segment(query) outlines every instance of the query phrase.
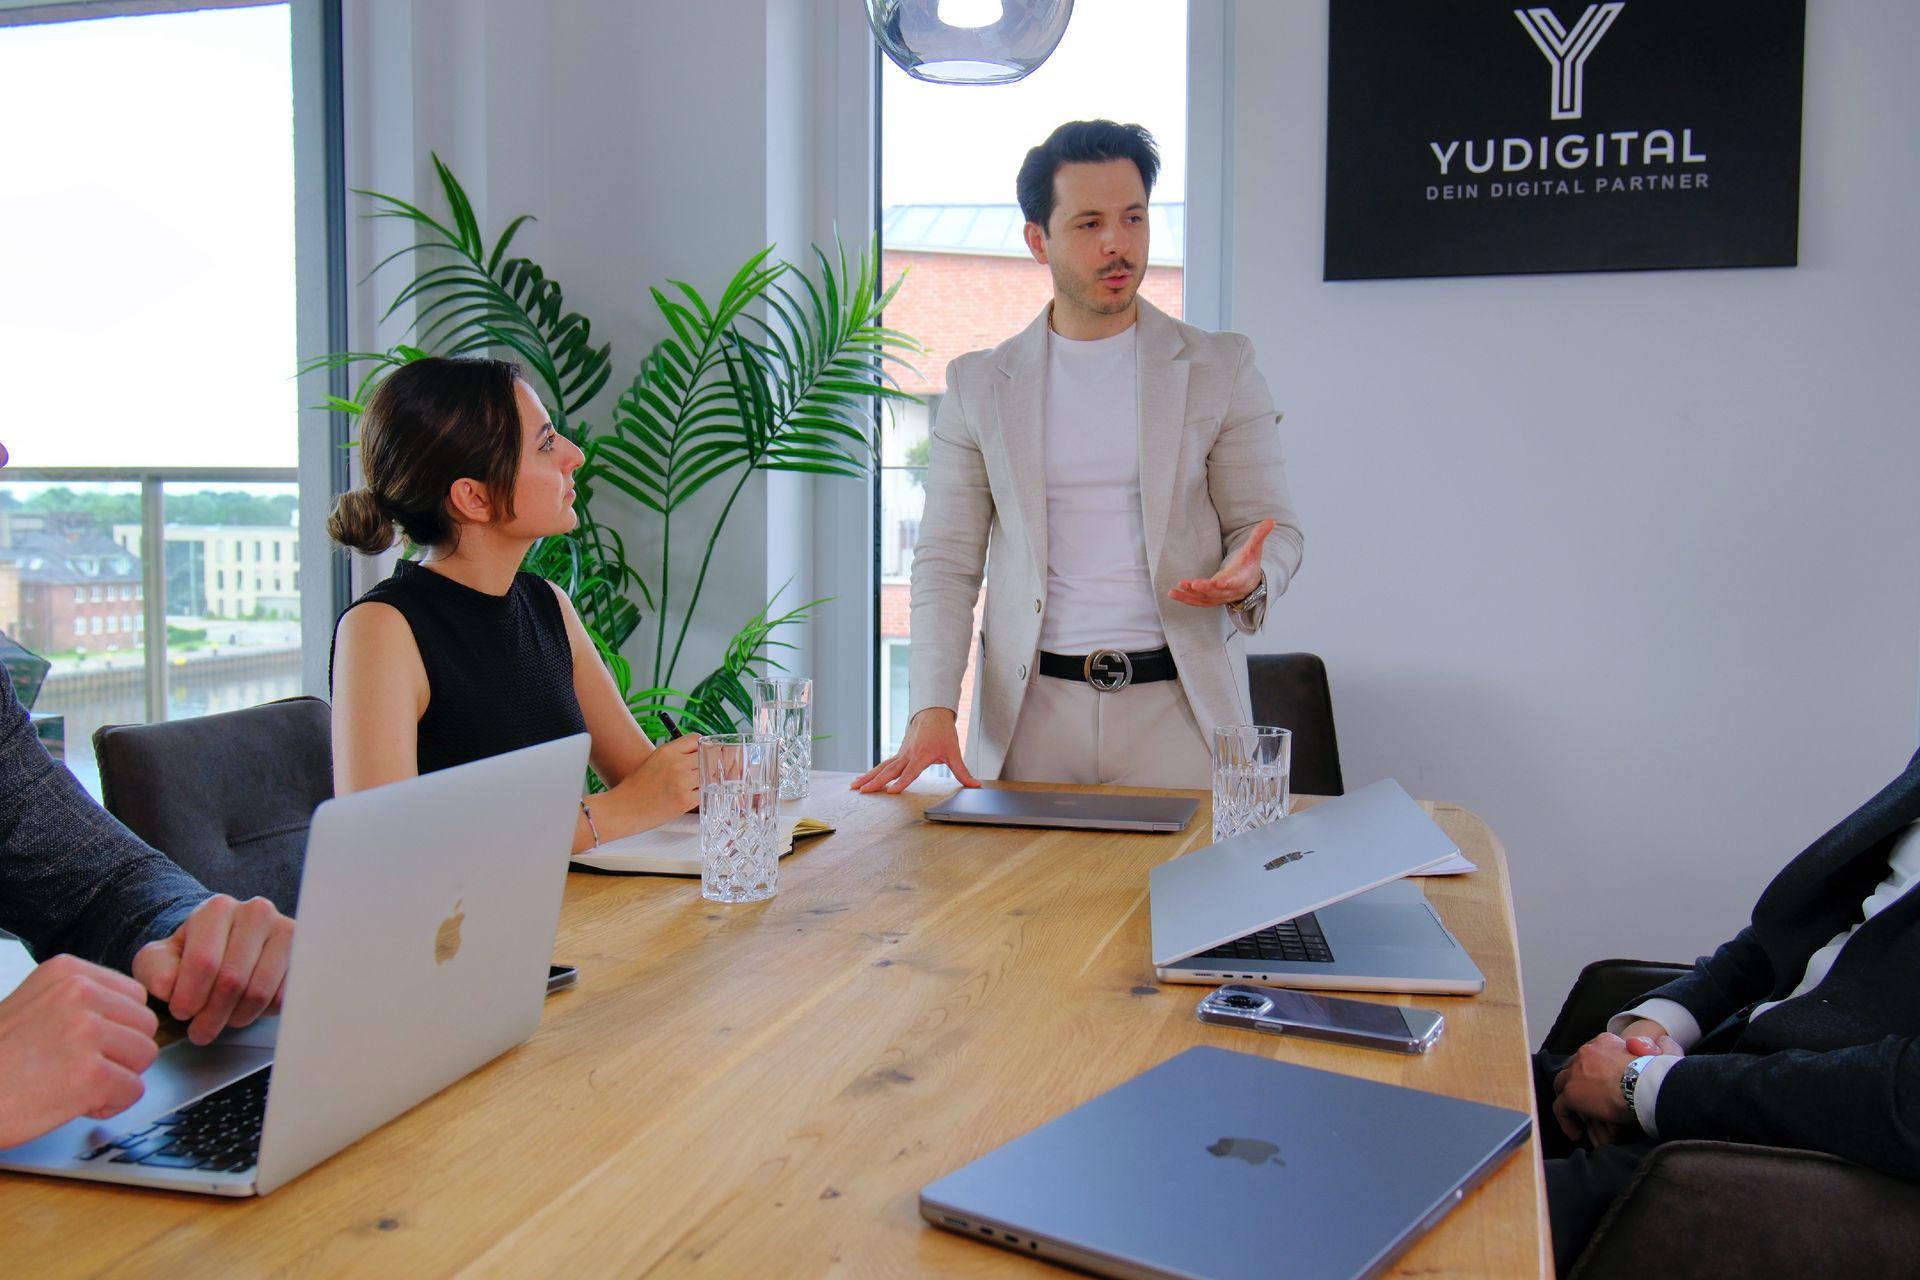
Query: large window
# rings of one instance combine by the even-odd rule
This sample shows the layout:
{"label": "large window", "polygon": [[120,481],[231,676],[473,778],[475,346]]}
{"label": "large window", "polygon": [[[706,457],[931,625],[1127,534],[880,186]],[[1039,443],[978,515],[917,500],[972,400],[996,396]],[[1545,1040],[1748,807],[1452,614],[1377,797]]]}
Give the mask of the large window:
{"label": "large window", "polygon": [[[54,663],[32,709],[63,718],[67,762],[86,785],[98,789],[89,739],[96,726],[227,709],[298,692],[302,686],[297,563],[297,433],[292,40],[288,5],[271,4],[0,27],[0,165],[10,196],[0,203],[0,342],[12,371],[0,433],[13,461],[0,475],[0,628]],[[269,547],[288,567],[279,579],[238,572],[243,549]]]}
{"label": "large window", "polygon": [[[1151,252],[1142,294],[1171,315],[1182,315],[1185,247],[1187,5],[1179,0],[1105,0],[1079,6],[1055,55],[1026,80],[1007,86],[934,86],[915,81],[883,59],[880,81],[881,238],[887,280],[909,273],[886,318],[889,325],[914,336],[929,350],[902,385],[927,399],[926,408],[907,408],[883,424],[882,465],[876,514],[880,593],[878,735],[883,756],[896,750],[906,724],[909,576],[923,503],[929,426],[945,391],[944,367],[956,355],[997,345],[1030,324],[1051,296],[1050,271],[1030,258],[1014,193],[1015,176],[1026,151],[1064,121],[1101,117],[1145,125],[1159,143],[1163,166],[1150,205]],[[970,660],[959,706],[964,741],[974,678]]]}

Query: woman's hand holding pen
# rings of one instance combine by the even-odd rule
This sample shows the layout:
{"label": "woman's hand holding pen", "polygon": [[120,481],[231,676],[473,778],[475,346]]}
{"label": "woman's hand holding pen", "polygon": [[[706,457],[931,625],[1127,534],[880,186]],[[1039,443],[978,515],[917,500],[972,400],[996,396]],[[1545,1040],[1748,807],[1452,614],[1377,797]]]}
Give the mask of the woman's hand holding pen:
{"label": "woman's hand holding pen", "polygon": [[698,735],[686,734],[659,744],[634,771],[613,791],[630,793],[639,822],[634,829],[641,830],[656,826],[697,807],[701,793],[697,747],[700,740]]}

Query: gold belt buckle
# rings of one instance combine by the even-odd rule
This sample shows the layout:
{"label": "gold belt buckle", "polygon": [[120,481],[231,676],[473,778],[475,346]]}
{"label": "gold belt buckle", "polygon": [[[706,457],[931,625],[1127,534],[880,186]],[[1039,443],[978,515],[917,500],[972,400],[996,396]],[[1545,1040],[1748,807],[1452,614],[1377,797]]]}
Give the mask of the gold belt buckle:
{"label": "gold belt buckle", "polygon": [[1083,675],[1088,684],[1103,693],[1117,691],[1128,686],[1133,678],[1133,669],[1129,656],[1121,651],[1110,649],[1101,649],[1087,656],[1083,664]]}

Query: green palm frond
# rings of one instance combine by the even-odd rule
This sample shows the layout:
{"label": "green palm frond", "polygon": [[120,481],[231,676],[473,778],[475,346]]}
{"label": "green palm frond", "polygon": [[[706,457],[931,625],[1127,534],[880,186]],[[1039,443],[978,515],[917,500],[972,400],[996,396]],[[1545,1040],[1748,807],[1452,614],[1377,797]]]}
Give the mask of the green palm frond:
{"label": "green palm frond", "polygon": [[[853,477],[870,474],[877,454],[872,412],[875,402],[918,402],[900,388],[886,366],[922,350],[913,340],[880,324],[880,311],[899,289],[877,290],[880,256],[877,242],[851,266],[843,245],[832,260],[816,248],[817,281],[788,263],[764,270],[765,253],[750,262],[727,297],[734,323],[730,329],[694,330],[687,312],[669,313],[664,295],[655,294],[677,338],[662,344],[615,413],[615,443],[603,446],[604,473],[636,498],[667,517],[685,500],[718,478],[732,475],[732,484],[687,600],[673,647],[667,650],[664,613],[655,658],[656,683],[671,684],[713,557],[719,531],[753,470],[772,470]],[[705,358],[696,363],[683,354],[697,333]],[[764,304],[765,319],[746,305],[756,299]],[[661,581],[671,569],[663,548]]]}
{"label": "green palm frond", "polygon": [[449,210],[449,221],[443,222],[410,203],[375,191],[357,192],[377,205],[372,216],[399,219],[412,225],[420,239],[377,263],[367,274],[369,278],[389,264],[410,255],[427,255],[430,260],[393,299],[383,320],[411,304],[415,309],[413,328],[420,346],[444,355],[457,356],[504,349],[513,351],[542,392],[558,428],[572,436],[571,419],[606,385],[611,369],[611,344],[592,345],[590,321],[566,308],[562,287],[531,260],[506,254],[513,240],[532,215],[515,217],[490,247],[485,241],[470,199],[449,168],[434,154],[431,159]]}
{"label": "green palm frond", "polygon": [[522,568],[556,584],[569,596],[592,638],[606,649],[617,652],[636,630],[641,619],[640,607],[626,595],[629,586],[638,591],[648,610],[653,608],[653,597],[645,582],[628,564],[623,540],[615,529],[583,518],[578,528],[569,534],[542,538],[530,549]]}
{"label": "green palm frond", "polygon": [[768,469],[855,476],[868,474],[878,454],[872,411],[873,403],[919,403],[918,398],[902,391],[887,366],[893,363],[911,369],[904,357],[923,354],[918,342],[879,323],[880,312],[896,295],[904,277],[881,294],[876,287],[880,258],[877,245],[850,268],[844,246],[836,244],[837,264],[815,247],[819,282],[795,270],[799,294],[778,282],[768,291],[770,321],[747,317],[758,339],[741,338],[742,349],[751,350],[765,377],[753,376],[745,403],[764,416],[751,433],[765,445],[755,464]]}
{"label": "green palm frond", "polygon": [[729,732],[752,720],[752,696],[746,682],[768,669],[785,670],[773,656],[771,651],[795,647],[772,637],[780,628],[808,621],[825,599],[811,600],[777,616],[769,616],[780,593],[776,592],[773,600],[746,623],[731,640],[720,665],[694,687],[688,702],[704,732]]}
{"label": "green palm frond", "polygon": [[740,434],[737,409],[727,383],[714,375],[734,342],[734,325],[789,267],[785,264],[767,265],[771,247],[755,255],[738,271],[712,307],[686,282],[670,282],[681,295],[678,299],[657,288],[651,294],[671,333],[652,350],[614,408],[612,433],[593,438],[583,474],[606,481],[664,517],[670,515],[714,478],[752,459],[750,450]]}
{"label": "green palm frond", "polygon": [[359,365],[371,365],[350,396],[342,397],[328,394],[320,407],[358,417],[377,383],[395,368],[431,354],[420,347],[404,344],[397,344],[386,352],[346,352],[329,354],[301,363],[296,371],[302,375],[319,370],[349,369]]}

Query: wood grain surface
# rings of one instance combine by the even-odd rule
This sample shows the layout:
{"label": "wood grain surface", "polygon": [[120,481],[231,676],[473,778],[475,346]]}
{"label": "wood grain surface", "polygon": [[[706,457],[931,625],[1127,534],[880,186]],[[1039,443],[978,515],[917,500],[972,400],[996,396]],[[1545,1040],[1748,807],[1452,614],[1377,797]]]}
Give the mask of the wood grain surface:
{"label": "wood grain surface", "polygon": [[[693,879],[572,875],[555,958],[580,967],[580,986],[550,998],[534,1038],[265,1199],[236,1201],[0,1174],[0,1255],[12,1275],[755,1276],[1063,1275],[1046,1264],[924,1225],[915,1200],[922,1185],[1192,1045],[1206,1043],[1526,1111],[1533,1102],[1505,858],[1497,839],[1473,813],[1440,803],[1434,816],[1481,870],[1423,882],[1431,901],[1489,979],[1481,997],[1402,1000],[1444,1010],[1448,1030],[1429,1055],[1409,1057],[1199,1025],[1193,1007],[1207,988],[1156,983],[1148,955],[1147,870],[1207,842],[1206,805],[1179,835],[935,827],[917,816],[943,790],[921,784],[901,797],[852,795],[843,775],[820,774],[799,811],[839,827],[782,862],[776,898],[744,907],[704,902]],[[1533,1141],[1400,1260],[1395,1276],[1537,1276],[1549,1270],[1539,1156]]]}

